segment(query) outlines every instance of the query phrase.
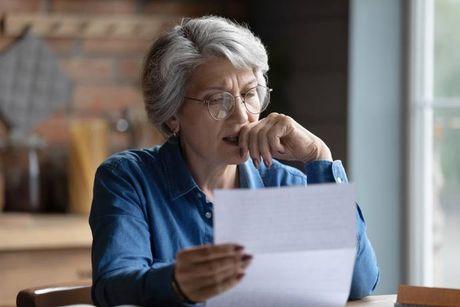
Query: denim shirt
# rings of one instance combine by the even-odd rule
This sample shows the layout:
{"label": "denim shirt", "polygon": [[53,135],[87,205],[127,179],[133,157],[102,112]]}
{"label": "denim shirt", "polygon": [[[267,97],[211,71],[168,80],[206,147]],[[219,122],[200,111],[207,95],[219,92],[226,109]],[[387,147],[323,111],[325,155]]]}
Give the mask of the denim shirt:
{"label": "denim shirt", "polygon": [[[178,141],[171,139],[164,144],[149,149],[124,151],[108,158],[98,169],[95,177],[93,201],[89,221],[93,235],[92,256],[93,281],[92,296],[94,303],[101,306],[132,304],[148,306],[180,306],[184,305],[171,286],[171,281],[176,252],[186,248],[213,242],[213,204],[209,202],[192,177],[184,159]],[[289,186],[328,182],[347,182],[346,174],[340,161],[314,161],[307,164],[300,170],[283,164],[275,160],[269,169],[262,163],[257,169],[250,158],[243,164],[238,165],[240,184],[241,188],[257,189],[267,187]],[[350,298],[361,298],[371,293],[377,283],[379,273],[375,255],[367,236],[364,218],[358,206],[356,206],[357,238],[357,251],[350,293]]]}

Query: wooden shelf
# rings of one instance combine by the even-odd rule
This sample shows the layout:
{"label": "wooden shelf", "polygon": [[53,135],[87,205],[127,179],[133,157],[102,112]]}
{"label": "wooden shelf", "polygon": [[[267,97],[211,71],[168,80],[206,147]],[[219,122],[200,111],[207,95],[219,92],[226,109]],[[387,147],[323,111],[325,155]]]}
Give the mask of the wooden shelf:
{"label": "wooden shelf", "polygon": [[161,14],[163,15],[140,16],[118,15],[105,16],[49,14],[41,13],[6,13],[3,18],[4,29],[2,35],[17,37],[27,28],[36,35],[44,37],[51,37],[110,38],[133,38],[150,39],[159,33],[164,29],[176,23],[180,20],[180,16]]}
{"label": "wooden shelf", "polygon": [[77,215],[57,214],[53,215],[33,214],[11,213],[0,213],[0,251],[8,251],[23,250],[75,248],[91,247],[92,238],[87,216],[81,215]]}

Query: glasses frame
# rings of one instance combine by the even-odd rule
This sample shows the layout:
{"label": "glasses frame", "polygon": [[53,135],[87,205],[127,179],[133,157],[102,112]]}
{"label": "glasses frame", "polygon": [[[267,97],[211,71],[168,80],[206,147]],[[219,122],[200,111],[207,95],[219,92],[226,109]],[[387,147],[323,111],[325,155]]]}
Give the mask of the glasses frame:
{"label": "glasses frame", "polygon": [[[260,114],[267,108],[270,103],[270,94],[273,90],[273,89],[263,85],[257,85],[249,89],[242,95],[235,96],[231,93],[227,91],[222,91],[218,93],[225,93],[231,95],[232,98],[233,96],[233,102],[232,111],[228,113],[228,115],[224,118],[219,119],[219,118],[214,117],[210,110],[209,100],[210,96],[217,94],[217,93],[210,95],[207,96],[203,99],[201,99],[190,97],[185,96],[184,99],[187,99],[195,102],[199,102],[207,105],[208,112],[213,119],[218,120],[224,120],[230,117],[233,113],[234,112],[238,97],[242,99],[241,100],[245,107],[246,111],[252,114]],[[244,97],[248,92],[258,87],[262,87],[266,89],[267,91],[268,99],[269,99],[267,104],[262,108],[260,112],[253,112],[249,110],[246,104]]]}

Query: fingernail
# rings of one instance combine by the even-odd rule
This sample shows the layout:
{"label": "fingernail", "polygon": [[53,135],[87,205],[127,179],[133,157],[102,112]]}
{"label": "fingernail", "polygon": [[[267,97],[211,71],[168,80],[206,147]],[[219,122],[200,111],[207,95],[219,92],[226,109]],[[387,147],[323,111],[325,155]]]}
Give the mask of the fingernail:
{"label": "fingernail", "polygon": [[241,261],[248,261],[253,259],[253,256],[248,254],[244,254],[241,259],[243,260]]}
{"label": "fingernail", "polygon": [[259,163],[257,159],[253,159],[253,163],[256,167],[257,169],[259,167]]}
{"label": "fingernail", "polygon": [[252,261],[252,256],[246,258],[245,257],[241,258],[243,259],[241,262],[241,267],[244,271],[245,270],[248,268]]}
{"label": "fingernail", "polygon": [[240,245],[236,244],[238,245],[235,245],[234,250],[236,251],[240,251],[244,249],[244,246]]}

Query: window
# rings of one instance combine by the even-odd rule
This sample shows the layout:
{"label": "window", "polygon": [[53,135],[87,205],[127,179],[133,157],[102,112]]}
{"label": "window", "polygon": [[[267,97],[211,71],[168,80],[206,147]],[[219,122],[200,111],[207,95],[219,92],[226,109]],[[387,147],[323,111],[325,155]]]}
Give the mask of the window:
{"label": "window", "polygon": [[408,244],[409,248],[409,283],[449,287],[460,287],[460,266],[458,262],[460,256],[460,72],[460,0],[412,0],[410,8],[409,87],[409,106],[408,110],[409,138],[408,160],[409,214]]}

